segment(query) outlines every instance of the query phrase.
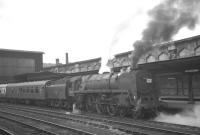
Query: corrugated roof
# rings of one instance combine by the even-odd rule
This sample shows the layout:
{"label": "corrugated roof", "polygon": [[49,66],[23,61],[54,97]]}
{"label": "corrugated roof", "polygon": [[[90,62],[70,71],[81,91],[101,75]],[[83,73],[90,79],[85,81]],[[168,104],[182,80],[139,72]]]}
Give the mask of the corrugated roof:
{"label": "corrugated roof", "polygon": [[44,52],[38,51],[33,51],[21,50],[7,49],[0,48],[0,51],[9,52],[14,52],[27,53],[37,53],[44,54]]}

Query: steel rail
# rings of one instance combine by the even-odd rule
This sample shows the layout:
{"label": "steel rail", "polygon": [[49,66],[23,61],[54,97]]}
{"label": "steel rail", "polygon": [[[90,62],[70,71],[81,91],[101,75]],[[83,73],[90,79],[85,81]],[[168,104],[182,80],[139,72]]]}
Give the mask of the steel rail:
{"label": "steel rail", "polygon": [[0,127],[0,134],[5,135],[15,135],[15,134],[11,132],[11,131],[6,129],[2,127]]}
{"label": "steel rail", "polygon": [[[13,116],[17,116],[19,119],[19,117],[27,119],[34,120],[34,121],[43,123],[54,126],[60,128],[67,130],[69,130],[75,133],[77,133],[83,135],[97,135],[93,133],[92,133],[82,130],[70,127],[65,126],[51,122],[35,118],[22,115],[18,114],[12,113],[5,111],[0,110],[1,113],[8,114]],[[54,135],[60,135],[58,134],[57,133],[42,129],[43,128],[39,128],[35,126],[27,124],[21,121],[18,121],[7,117],[3,117],[5,118],[18,122],[23,123],[25,125],[32,126],[30,127],[37,128],[42,131],[47,132]],[[2,117],[4,116],[0,116]]]}
{"label": "steel rail", "polygon": [[[21,125],[24,125],[31,128],[31,129],[35,129],[41,132],[45,133],[49,135],[60,135],[53,132],[46,130],[45,130],[41,128],[39,128],[35,126],[29,125],[31,124],[25,124],[27,123],[20,121],[15,120],[17,119],[13,119],[6,117],[5,117],[1,115],[0,117],[7,120],[12,121]],[[13,133],[13,135],[14,135],[14,134]]]}
{"label": "steel rail", "polygon": [[[120,124],[127,127],[131,128],[132,127],[137,127],[144,128],[156,131],[164,132],[169,134],[173,134],[190,135],[197,135],[197,133],[192,133],[188,131],[187,132],[183,130],[184,131],[176,131],[168,129],[162,128],[151,126],[142,125],[141,123],[134,123],[136,124],[128,122],[116,121],[103,118],[100,118],[88,116],[83,115],[71,114],[65,114],[58,112],[41,109],[35,109],[27,107],[24,107],[27,109],[35,111],[35,110],[40,111],[39,114],[40,112],[41,114],[41,111],[55,113],[61,115],[66,117],[64,118],[69,119],[65,116],[73,116],[75,117],[88,119],[93,120],[104,122],[112,124],[118,124],[118,125]],[[56,117],[59,117],[57,114]],[[25,110],[23,111],[27,111],[29,110]],[[37,113],[39,112],[34,112]],[[56,115],[51,115],[54,116]],[[120,129],[123,130],[125,129]],[[73,119],[72,117],[71,119]],[[103,126],[102,124],[101,126]],[[120,128],[119,126],[118,128]]]}

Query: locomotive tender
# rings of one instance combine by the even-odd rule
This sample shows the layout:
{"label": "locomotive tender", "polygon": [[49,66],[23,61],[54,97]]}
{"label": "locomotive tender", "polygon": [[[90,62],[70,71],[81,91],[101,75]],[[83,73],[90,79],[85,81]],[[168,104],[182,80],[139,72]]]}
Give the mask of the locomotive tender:
{"label": "locomotive tender", "polygon": [[129,72],[125,72],[120,74],[114,73],[97,74],[93,75],[76,76],[71,78],[65,78],[58,80],[52,80],[18,83],[6,84],[0,85],[0,91],[1,101],[18,102],[28,104],[32,104],[48,106],[59,107],[70,109],[72,109],[72,104],[75,103],[77,108],[85,111],[101,113],[105,114],[114,115],[132,115],[135,117],[141,117],[147,112],[152,115],[159,105],[158,98],[156,92],[154,88],[154,80],[151,74],[144,71],[131,71]]}

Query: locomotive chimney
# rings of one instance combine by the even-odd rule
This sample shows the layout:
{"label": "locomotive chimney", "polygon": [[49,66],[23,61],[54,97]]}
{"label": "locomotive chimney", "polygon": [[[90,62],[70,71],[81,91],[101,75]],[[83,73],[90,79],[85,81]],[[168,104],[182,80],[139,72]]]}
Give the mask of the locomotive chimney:
{"label": "locomotive chimney", "polygon": [[68,54],[67,52],[66,54],[66,64],[68,64],[69,63]]}
{"label": "locomotive chimney", "polygon": [[57,57],[56,61],[56,65],[59,65],[59,59]]}

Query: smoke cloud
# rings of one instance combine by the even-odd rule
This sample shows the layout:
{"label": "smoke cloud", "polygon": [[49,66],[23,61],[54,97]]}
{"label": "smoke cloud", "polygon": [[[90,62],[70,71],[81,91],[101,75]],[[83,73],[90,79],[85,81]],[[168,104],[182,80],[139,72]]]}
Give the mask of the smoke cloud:
{"label": "smoke cloud", "polygon": [[118,27],[117,27],[115,32],[111,40],[108,52],[106,50],[104,53],[101,58],[101,66],[99,72],[100,73],[106,72],[110,72],[110,68],[107,66],[108,60],[114,58],[114,55],[112,53],[114,47],[120,40],[120,38],[125,31],[129,28],[130,28],[131,24],[131,22],[134,18],[136,14],[140,14],[140,11],[138,11],[129,18],[120,23]]}
{"label": "smoke cloud", "polygon": [[3,3],[4,2],[0,1],[0,8],[3,7]]}
{"label": "smoke cloud", "polygon": [[151,49],[154,44],[167,41],[172,40],[173,36],[177,34],[181,28],[186,27],[190,29],[194,29],[199,20],[200,2],[199,0],[165,0],[165,1],[154,8],[148,12],[148,13],[150,17],[150,22],[149,22],[147,27],[142,33],[142,39],[137,41],[133,44],[134,48],[132,64],[132,68],[136,68],[137,60],[138,62],[139,57],[147,51]]}
{"label": "smoke cloud", "polygon": [[[0,0],[0,11],[1,11],[1,10],[3,6],[3,4]],[[3,17],[1,13],[1,12],[0,13],[0,19]]]}
{"label": "smoke cloud", "polygon": [[181,113],[173,115],[169,115],[164,113],[160,113],[160,115],[154,120],[157,121],[171,123],[175,124],[188,125],[193,126],[200,127],[200,104],[199,106],[195,106],[192,110],[188,111],[190,110],[186,110]]}

